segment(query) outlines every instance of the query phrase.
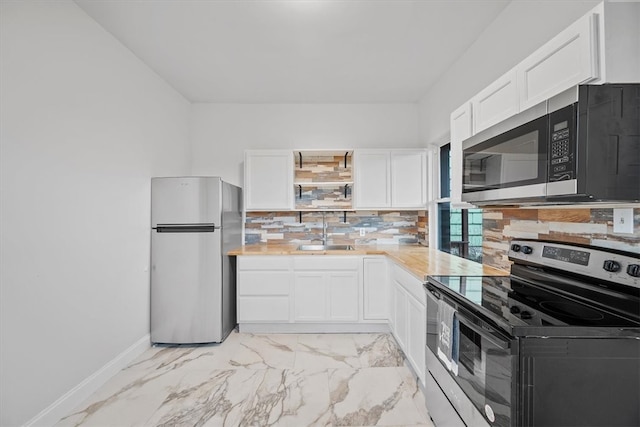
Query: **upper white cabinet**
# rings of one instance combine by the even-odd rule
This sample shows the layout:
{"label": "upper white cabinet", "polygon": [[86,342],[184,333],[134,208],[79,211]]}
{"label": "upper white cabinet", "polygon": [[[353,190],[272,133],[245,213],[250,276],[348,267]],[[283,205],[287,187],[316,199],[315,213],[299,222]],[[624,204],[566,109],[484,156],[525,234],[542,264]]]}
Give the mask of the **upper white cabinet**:
{"label": "upper white cabinet", "polygon": [[[450,118],[450,142],[451,146],[450,155],[450,199],[453,206],[462,204],[461,200],[462,188],[462,178],[463,174],[462,167],[463,163],[462,154],[462,141],[473,135],[473,121],[471,101],[463,103],[464,104],[451,113]],[[445,197],[442,193],[439,197]]]}
{"label": "upper white cabinet", "polygon": [[405,150],[401,151],[391,151],[391,208],[425,208],[427,201],[427,153],[423,150]]}
{"label": "upper white cabinet", "polygon": [[481,131],[519,112],[519,106],[517,84],[516,73],[515,69],[507,73],[480,92],[471,101],[473,114],[474,128],[476,133]]}
{"label": "upper white cabinet", "polygon": [[425,207],[427,199],[427,155],[426,150],[379,150],[354,150],[354,208],[359,209],[378,209],[382,208],[405,209],[417,209]]}
{"label": "upper white cabinet", "polygon": [[574,23],[520,63],[517,68],[520,106],[520,110],[524,110],[545,100],[575,85],[594,79],[598,77],[597,48],[597,15],[590,13]]}
{"label": "upper white cabinet", "polygon": [[451,202],[453,206],[464,207],[470,204],[461,203],[462,183],[462,141],[518,113],[540,104],[545,112],[547,108],[545,101],[579,84],[624,83],[640,82],[640,2],[603,2],[597,6],[534,52],[508,72],[482,90],[450,114],[451,154]]}
{"label": "upper white cabinet", "polygon": [[354,189],[353,193],[354,205],[356,209],[378,208],[391,207],[391,196],[390,179],[391,167],[390,154],[389,150],[355,150],[353,158],[354,166]]}
{"label": "upper white cabinet", "polygon": [[293,167],[293,152],[288,150],[253,150],[245,152],[244,179],[245,210],[250,211],[281,210],[292,210],[294,206]]}

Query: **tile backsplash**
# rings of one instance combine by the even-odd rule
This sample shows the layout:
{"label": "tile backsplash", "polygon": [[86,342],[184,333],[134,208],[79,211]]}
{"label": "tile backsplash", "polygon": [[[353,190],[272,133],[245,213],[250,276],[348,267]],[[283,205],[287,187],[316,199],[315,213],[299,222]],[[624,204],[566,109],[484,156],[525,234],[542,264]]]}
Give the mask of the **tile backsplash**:
{"label": "tile backsplash", "polygon": [[[245,230],[245,244],[266,244],[270,245],[287,244],[299,244],[316,243],[322,240],[323,214],[326,227],[327,243],[340,244],[397,244],[424,243],[428,241],[427,234],[427,216],[425,211],[364,211],[346,212],[346,223],[344,211],[319,211],[317,212],[302,212],[301,218],[299,212],[250,212],[246,213]],[[364,236],[361,236],[361,230],[364,230]]]}
{"label": "tile backsplash", "polygon": [[511,266],[508,257],[509,241],[514,238],[523,238],[542,239],[560,242],[570,242],[618,249],[640,253],[640,208],[634,208],[634,234],[613,233],[613,208],[540,209],[483,209],[483,263],[506,270]]}

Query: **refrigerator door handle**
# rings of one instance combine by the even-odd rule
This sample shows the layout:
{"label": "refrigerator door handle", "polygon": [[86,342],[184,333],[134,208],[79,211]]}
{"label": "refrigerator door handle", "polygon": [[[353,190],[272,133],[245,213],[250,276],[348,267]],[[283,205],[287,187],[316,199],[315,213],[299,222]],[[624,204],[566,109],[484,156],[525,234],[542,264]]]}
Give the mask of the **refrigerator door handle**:
{"label": "refrigerator door handle", "polygon": [[153,228],[159,233],[186,233],[209,232],[214,232],[216,228],[212,223],[211,225],[184,225],[180,226],[172,225],[159,225]]}

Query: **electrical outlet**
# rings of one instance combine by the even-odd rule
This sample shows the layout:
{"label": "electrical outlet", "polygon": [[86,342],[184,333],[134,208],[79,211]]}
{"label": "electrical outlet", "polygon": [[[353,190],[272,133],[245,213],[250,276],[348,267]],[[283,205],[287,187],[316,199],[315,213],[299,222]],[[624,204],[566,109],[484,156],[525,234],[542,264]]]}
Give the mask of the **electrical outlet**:
{"label": "electrical outlet", "polygon": [[633,234],[633,208],[613,208],[613,233],[626,233]]}
{"label": "electrical outlet", "polygon": [[364,237],[366,233],[366,230],[364,228],[360,228],[359,231],[359,233],[360,237]]}

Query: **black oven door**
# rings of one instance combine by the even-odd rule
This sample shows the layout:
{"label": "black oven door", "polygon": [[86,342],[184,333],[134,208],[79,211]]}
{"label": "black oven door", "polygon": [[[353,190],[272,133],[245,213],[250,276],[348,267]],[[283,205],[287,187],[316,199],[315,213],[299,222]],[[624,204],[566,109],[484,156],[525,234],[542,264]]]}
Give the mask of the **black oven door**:
{"label": "black oven door", "polygon": [[477,202],[506,199],[533,199],[545,196],[548,173],[547,168],[547,160],[549,141],[549,118],[547,114],[534,120],[486,140],[476,142],[474,137],[464,143],[465,147],[463,151],[463,189],[462,200],[467,201]]}
{"label": "black oven door", "polygon": [[[495,328],[476,316],[470,311],[429,284],[427,284],[428,295],[427,320],[427,347],[437,358],[473,405],[491,426],[510,427],[512,420],[511,405],[512,399],[512,374],[514,357],[511,350],[512,341]],[[458,355],[453,357],[450,364],[441,357],[439,349],[440,338],[439,334],[443,329],[437,325],[443,320],[439,314],[444,304],[454,308],[457,334],[454,339]]]}

